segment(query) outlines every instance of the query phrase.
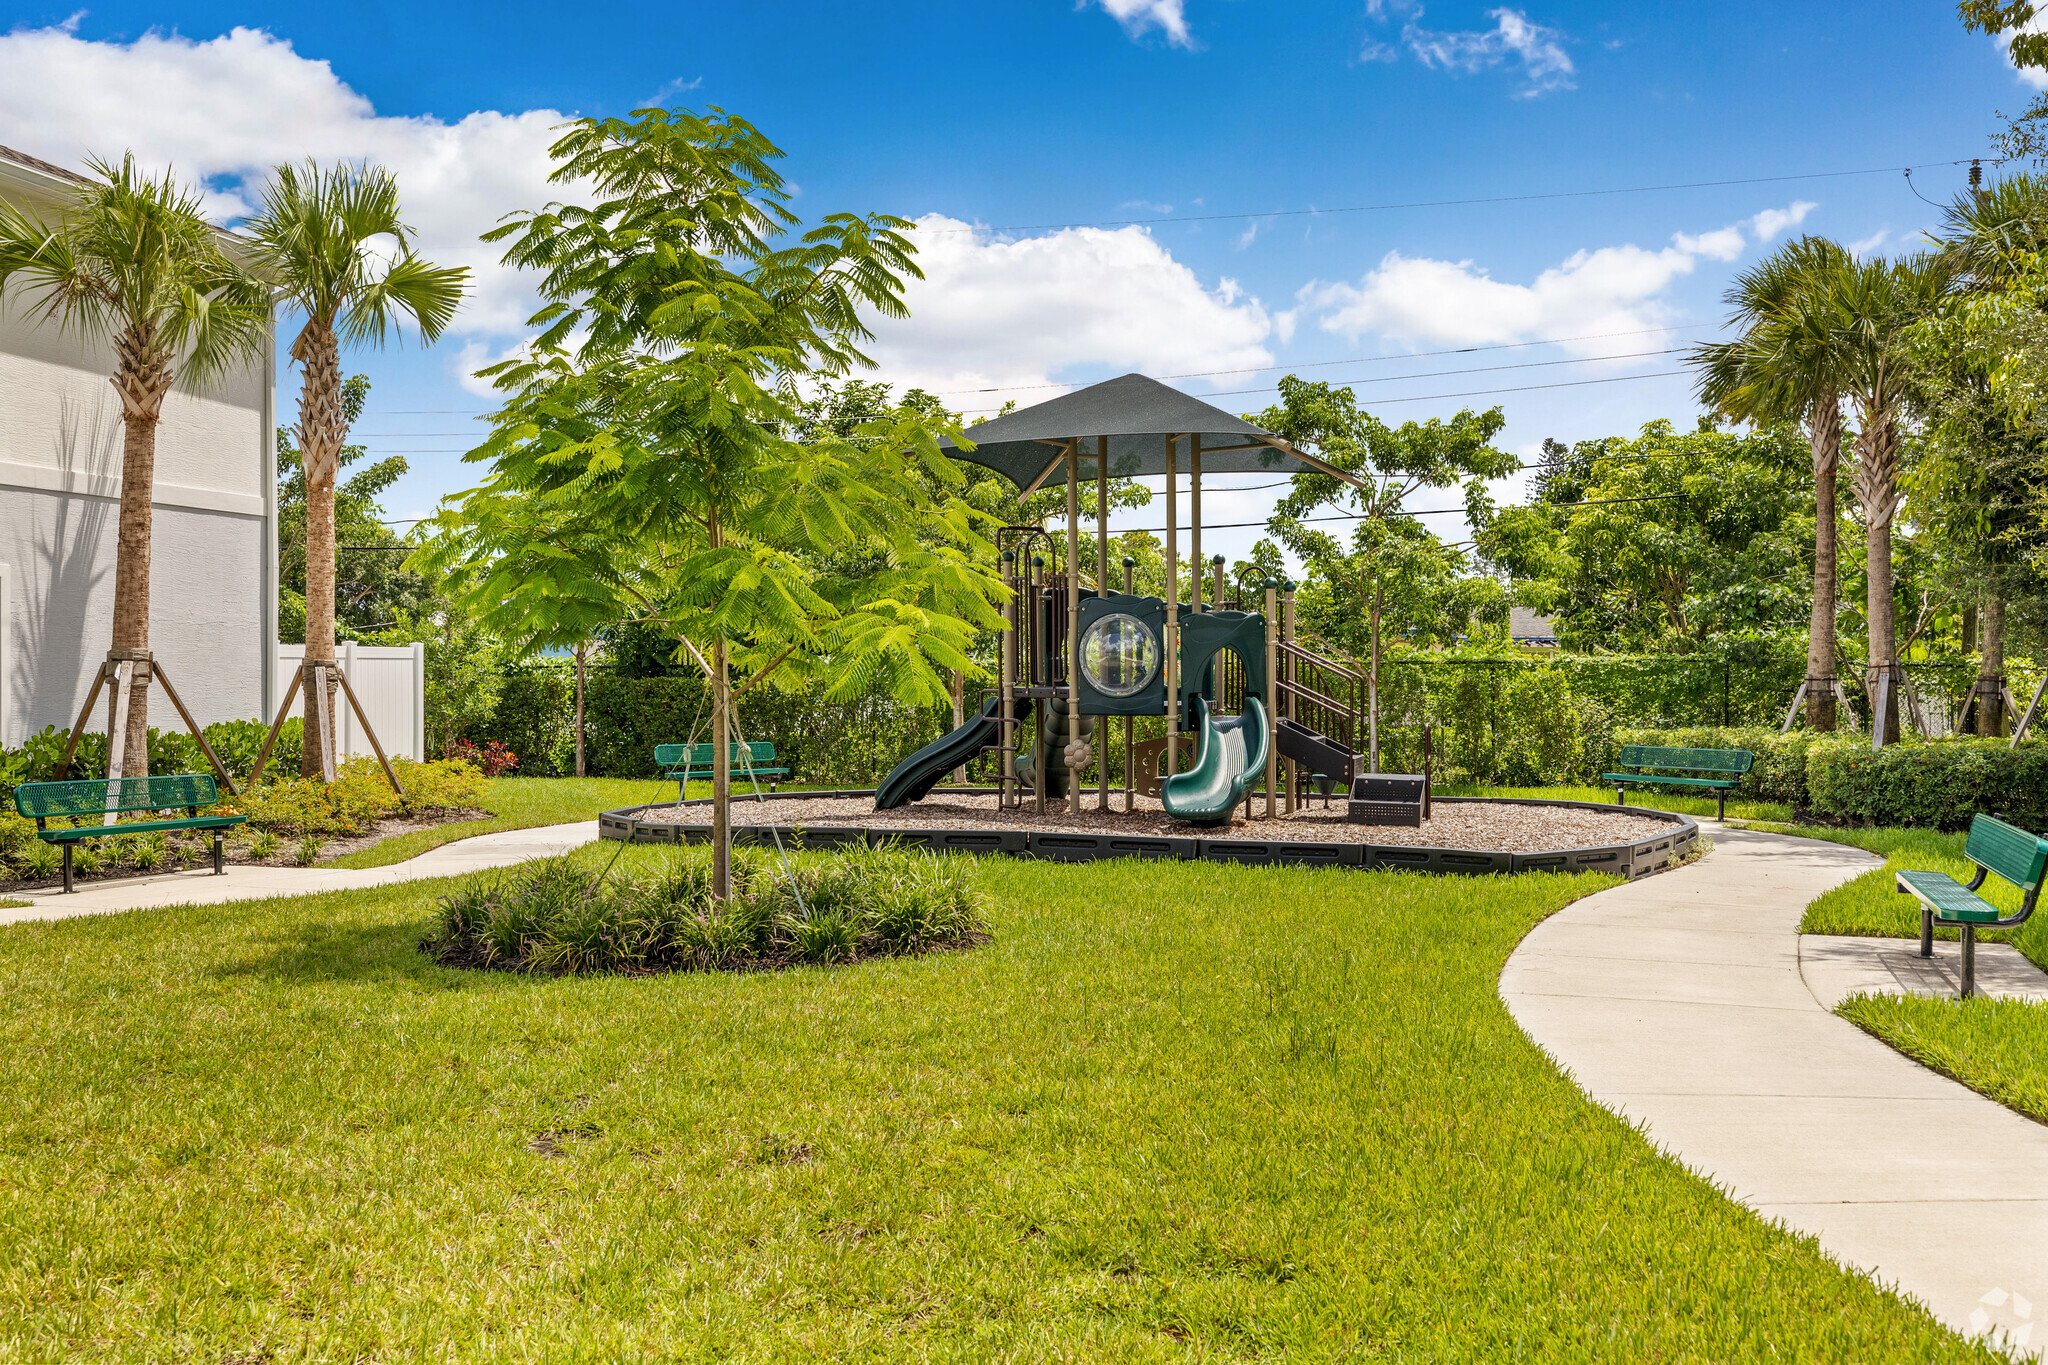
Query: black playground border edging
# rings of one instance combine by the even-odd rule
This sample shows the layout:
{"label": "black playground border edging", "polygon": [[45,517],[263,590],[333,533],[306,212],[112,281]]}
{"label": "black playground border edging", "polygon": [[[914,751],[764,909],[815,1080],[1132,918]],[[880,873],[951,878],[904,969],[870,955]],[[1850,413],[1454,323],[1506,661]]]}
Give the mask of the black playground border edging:
{"label": "black playground border edging", "polygon": [[[854,844],[888,843],[953,852],[985,853],[1073,862],[1125,857],[1232,862],[1254,865],[1313,865],[1471,875],[1541,871],[1604,871],[1632,879],[1656,872],[1686,856],[1700,834],[1691,816],[1639,807],[1618,808],[1607,803],[1526,798],[1438,797],[1434,802],[1514,804],[1615,811],[1671,823],[1676,828],[1631,843],[1522,853],[1363,843],[1116,833],[1042,832],[1020,829],[802,826],[804,847],[811,850]],[[648,809],[673,809],[677,803],[655,803],[599,815],[600,838],[639,843],[707,843],[711,826],[638,819]],[[871,797],[874,789],[782,792],[734,796],[735,807],[760,801]],[[735,845],[769,844],[792,836],[792,826],[734,822],[731,835]],[[948,794],[992,795],[996,788],[952,788]],[[709,806],[709,797],[680,802],[685,807]]]}

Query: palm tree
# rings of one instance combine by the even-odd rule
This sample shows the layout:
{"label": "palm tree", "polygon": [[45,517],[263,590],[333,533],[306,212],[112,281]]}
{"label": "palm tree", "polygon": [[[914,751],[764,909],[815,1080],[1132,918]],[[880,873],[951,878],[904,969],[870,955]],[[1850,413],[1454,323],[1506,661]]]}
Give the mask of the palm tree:
{"label": "palm tree", "polygon": [[1838,721],[1835,688],[1836,622],[1838,590],[1836,492],[1842,431],[1840,390],[1827,320],[1830,283],[1852,264],[1848,252],[1829,239],[1808,236],[1789,243],[1740,276],[1723,297],[1732,310],[1727,323],[1741,332],[1735,340],[1698,346],[1692,356],[1700,402],[1727,417],[1759,424],[1791,420],[1803,422],[1808,433],[1813,469],[1816,518],[1812,600],[1806,673],[1808,723],[1816,731],[1835,730]]}
{"label": "palm tree", "polygon": [[[291,355],[303,371],[297,432],[306,483],[307,529],[305,660],[332,660],[335,650],[335,482],[349,423],[343,408],[342,343],[381,343],[393,328],[409,317],[426,343],[438,340],[454,316],[464,291],[468,270],[436,266],[412,254],[412,231],[402,219],[396,179],[384,168],[342,164],[325,170],[310,162],[305,167],[279,166],[267,190],[262,212],[244,229],[255,240],[263,269],[282,299],[307,319],[291,346]],[[333,687],[324,697],[306,696],[306,742],[301,749],[302,776],[322,773],[315,705],[328,708],[327,733],[332,734]]]}
{"label": "palm tree", "polygon": [[[1980,639],[1964,643],[1978,647],[1981,662],[1974,690],[1977,733],[1990,737],[2003,731],[2005,587],[2014,559],[2000,531],[2009,529],[2020,507],[2009,492],[2013,463],[2030,464],[2037,456],[2037,444],[1981,402],[1975,406],[1974,439],[1967,442],[1963,458],[1944,467],[1960,480],[1960,491],[1977,506],[1967,519],[1976,546],[1981,594]],[[2048,180],[2025,172],[1959,196],[1947,207],[1938,239],[1941,257],[1955,273],[1960,288],[1989,294],[2009,288],[2031,257],[2048,248]],[[1957,387],[1980,399],[1986,391],[1982,372],[1964,378]]]}
{"label": "palm tree", "polygon": [[1857,409],[1856,466],[1853,488],[1864,517],[1866,538],[1868,685],[1874,709],[1881,693],[1885,700],[1882,715],[1873,714],[1873,725],[1887,745],[1898,738],[1897,648],[1891,530],[1899,505],[1899,418],[1915,387],[1915,371],[1905,347],[1907,330],[1934,311],[1950,287],[1953,270],[1937,258],[1923,255],[1894,261],[1875,259],[1857,262],[1835,275],[1826,318],[1841,386]]}
{"label": "palm tree", "polygon": [[[223,235],[200,216],[200,199],[167,173],[155,180],[142,174],[130,153],[118,165],[94,160],[73,204],[53,226],[31,211],[0,203],[0,289],[17,282],[35,310],[95,342],[111,341],[116,364],[111,381],[123,407],[123,460],[111,651],[132,658],[149,650],[150,560],[156,434],[165,397],[175,384],[201,389],[259,353],[267,342],[269,313],[266,290],[223,251]],[[121,742],[121,777],[147,776],[147,669],[137,669]]]}

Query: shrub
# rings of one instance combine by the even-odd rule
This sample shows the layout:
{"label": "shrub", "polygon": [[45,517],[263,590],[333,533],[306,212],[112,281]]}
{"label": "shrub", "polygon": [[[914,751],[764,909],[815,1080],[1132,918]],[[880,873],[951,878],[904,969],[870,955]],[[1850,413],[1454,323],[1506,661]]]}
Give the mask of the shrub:
{"label": "shrub", "polygon": [[600,886],[600,878],[565,858],[545,860],[510,873],[474,878],[442,900],[439,932],[422,943],[422,950],[445,964],[551,973],[711,970],[848,962],[875,956],[906,955],[983,940],[989,901],[972,861],[889,847],[852,849],[786,864],[749,849],[735,852],[733,896],[722,905],[711,898],[709,850],[700,847],[670,851],[642,870]]}
{"label": "shrub", "polygon": [[1807,776],[1812,808],[1819,813],[1869,824],[1961,829],[1979,812],[1996,813],[2028,829],[2048,828],[2048,744],[2030,741],[2013,750],[2005,740],[1958,739],[1903,742],[1875,751],[1854,736],[1817,739],[1808,751]]}
{"label": "shrub", "polygon": [[447,755],[449,759],[468,764],[476,769],[486,778],[495,778],[506,774],[519,766],[518,756],[502,742],[486,740],[480,745],[467,739],[458,739],[453,742]]}
{"label": "shrub", "polygon": [[473,767],[453,760],[418,763],[395,757],[391,764],[406,792],[403,798],[393,791],[373,757],[355,757],[342,761],[333,784],[295,777],[246,789],[239,807],[254,828],[282,834],[354,835],[381,818],[418,815],[472,808],[482,797],[486,779]]}
{"label": "shrub", "polygon": [[16,861],[23,875],[37,879],[47,878],[56,875],[61,868],[62,852],[56,845],[38,840],[27,845],[21,852]]}
{"label": "shrub", "polygon": [[250,857],[260,861],[267,860],[275,855],[281,843],[280,836],[271,831],[258,829],[248,841],[248,852]]}
{"label": "shrub", "polygon": [[299,867],[312,867],[318,860],[324,844],[323,840],[313,833],[303,835],[295,846],[292,859]]}
{"label": "shrub", "polygon": [[[240,781],[253,772],[256,760],[269,730],[269,723],[259,720],[221,721],[203,728],[207,741],[230,774]],[[294,717],[287,720],[281,729],[266,766],[266,775],[273,773],[285,776],[296,774],[299,767],[304,724],[303,717]]]}

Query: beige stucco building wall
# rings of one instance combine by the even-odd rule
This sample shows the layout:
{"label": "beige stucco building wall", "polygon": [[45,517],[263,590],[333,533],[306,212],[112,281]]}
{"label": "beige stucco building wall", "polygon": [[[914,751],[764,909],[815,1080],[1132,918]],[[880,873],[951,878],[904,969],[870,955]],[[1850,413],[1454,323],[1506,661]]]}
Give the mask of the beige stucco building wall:
{"label": "beige stucco building wall", "polygon": [[[107,378],[114,371],[111,346],[79,337],[38,316],[18,290],[0,299],[0,742],[12,746],[45,725],[69,728],[109,644],[122,460],[121,405]],[[166,400],[156,446],[150,645],[199,722],[259,716],[275,665],[275,500],[272,347],[262,359],[206,394],[175,390]],[[54,169],[0,151],[0,195],[54,217],[68,184]],[[160,728],[178,725],[174,711],[159,697],[152,699],[151,720]]]}

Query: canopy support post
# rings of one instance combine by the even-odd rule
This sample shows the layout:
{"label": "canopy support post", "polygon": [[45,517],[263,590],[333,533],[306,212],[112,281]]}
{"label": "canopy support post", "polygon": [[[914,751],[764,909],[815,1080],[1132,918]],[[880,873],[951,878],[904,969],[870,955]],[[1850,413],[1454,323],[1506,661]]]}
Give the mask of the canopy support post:
{"label": "canopy support post", "polygon": [[1278,668],[1276,626],[1278,618],[1277,601],[1277,582],[1269,577],[1265,582],[1264,603],[1266,620],[1265,641],[1266,694],[1264,698],[1267,726],[1264,771],[1265,799],[1265,817],[1269,820],[1276,818],[1277,757],[1276,753],[1278,702],[1276,681]]}
{"label": "canopy support post", "polygon": [[[1126,812],[1134,811],[1134,788],[1133,781],[1134,717],[1127,714],[1123,719],[1124,764],[1123,805]],[[1126,596],[1132,595],[1134,590],[1134,565],[1131,557],[1126,556],[1123,562],[1123,590]]]}
{"label": "canopy support post", "polygon": [[[1097,545],[1097,595],[1106,598],[1111,592],[1108,574],[1108,483],[1107,468],[1110,442],[1107,436],[1098,437],[1096,481]],[[1097,761],[1098,783],[1098,810],[1108,811],[1110,807],[1110,778],[1107,760],[1107,727],[1099,724]]]}
{"label": "canopy support post", "polygon": [[1165,551],[1166,586],[1166,612],[1164,648],[1167,690],[1166,763],[1164,776],[1170,777],[1178,772],[1180,692],[1178,610],[1177,437],[1169,434],[1166,438],[1165,459],[1166,546]]}
{"label": "canopy support post", "polygon": [[1068,611],[1069,617],[1066,648],[1068,715],[1068,783],[1070,791],[1069,811],[1078,815],[1082,808],[1080,767],[1073,761],[1081,743],[1081,717],[1079,709],[1079,670],[1080,652],[1079,629],[1080,595],[1078,522],[1079,518],[1079,442],[1076,438],[1067,448],[1066,508],[1067,512]]}
{"label": "canopy support post", "polygon": [[1191,433],[1190,438],[1190,558],[1192,566],[1189,603],[1191,610],[1200,611],[1203,603],[1202,578],[1202,449],[1200,433]]}

